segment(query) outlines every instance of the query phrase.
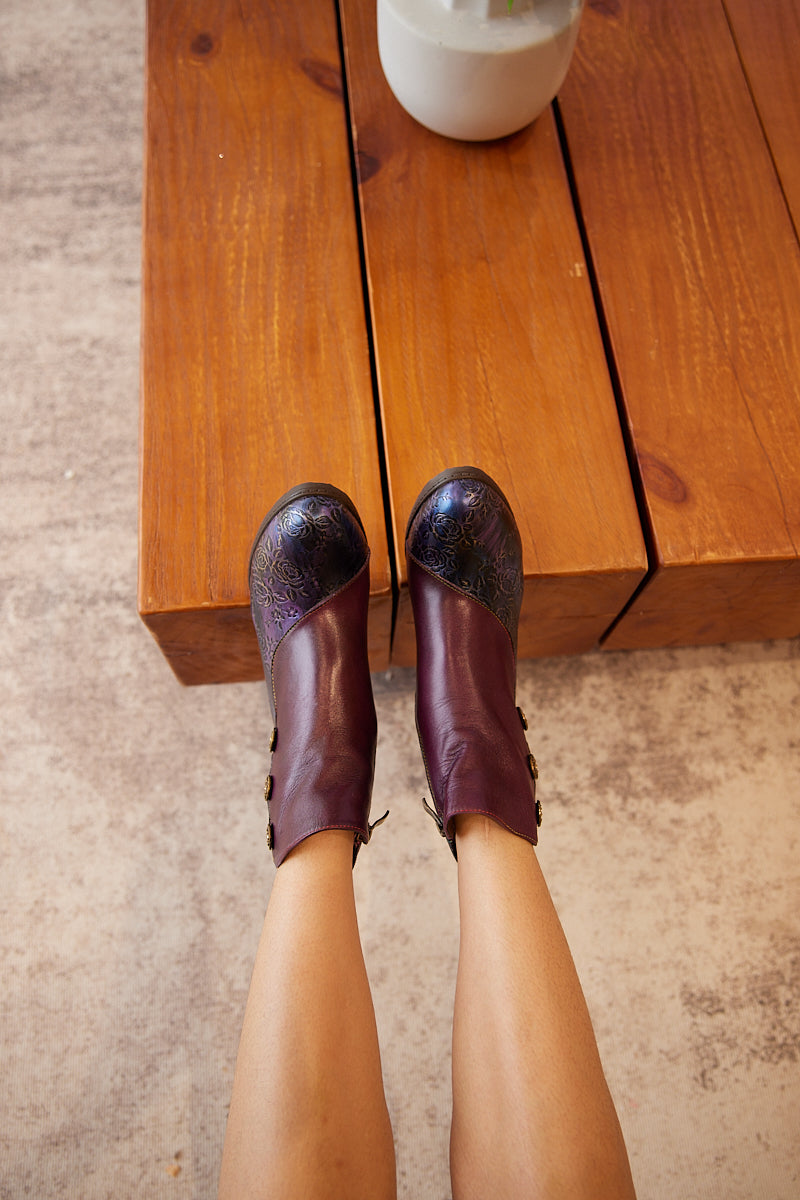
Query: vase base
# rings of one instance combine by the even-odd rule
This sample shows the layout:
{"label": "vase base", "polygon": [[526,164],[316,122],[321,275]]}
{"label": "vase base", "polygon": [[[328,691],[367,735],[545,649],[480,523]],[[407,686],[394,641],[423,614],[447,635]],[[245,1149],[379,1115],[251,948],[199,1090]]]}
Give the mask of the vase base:
{"label": "vase base", "polygon": [[565,78],[573,52],[584,0],[547,0],[511,15],[483,16],[469,8],[447,7],[442,0],[377,0],[378,45],[382,69],[393,94],[410,115],[433,132],[461,140],[491,140],[512,134],[532,122],[551,102]]}

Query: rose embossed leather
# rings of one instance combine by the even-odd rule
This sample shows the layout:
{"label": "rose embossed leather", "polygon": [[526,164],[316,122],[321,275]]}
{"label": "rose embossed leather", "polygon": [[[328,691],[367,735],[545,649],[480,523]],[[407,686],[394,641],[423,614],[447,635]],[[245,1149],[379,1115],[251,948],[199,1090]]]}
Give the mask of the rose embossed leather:
{"label": "rose embossed leather", "polygon": [[536,845],[542,810],[536,798],[537,766],[525,740],[526,719],[515,703],[517,634],[523,589],[521,540],[511,508],[495,481],[475,467],[465,467],[443,472],[425,487],[415,503],[406,531],[408,577],[417,637],[417,727],[434,805],[430,812],[456,856],[454,817],[467,812],[482,813]]}
{"label": "rose embossed leather", "polygon": [[264,794],[269,808],[268,842],[277,867],[302,840],[326,829],[353,830],[353,863],[361,845],[371,837],[369,816],[377,731],[367,652],[367,611],[369,595],[369,548],[358,512],[346,494],[327,484],[304,484],[285,494],[267,514],[255,538],[249,565],[251,611],[261,653],[274,721],[270,747],[272,756]]}

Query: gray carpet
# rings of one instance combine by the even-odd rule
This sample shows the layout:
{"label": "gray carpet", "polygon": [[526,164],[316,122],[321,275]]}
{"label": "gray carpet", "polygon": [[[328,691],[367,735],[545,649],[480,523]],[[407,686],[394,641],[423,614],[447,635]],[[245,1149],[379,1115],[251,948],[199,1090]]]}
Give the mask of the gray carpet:
{"label": "gray carpet", "polygon": [[[143,10],[131,0],[6,0],[0,9],[2,181],[0,302],[2,583],[0,846],[2,850],[0,958],[0,1197],[213,1198],[238,1035],[254,949],[273,873],[264,844],[262,787],[268,725],[265,692],[259,685],[181,690],[135,612],[140,195]],[[800,643],[787,642],[528,662],[520,667],[520,701],[531,718],[545,813],[540,856],[575,954],[627,1140],[640,1200],[796,1200],[800,1193],[797,1114],[800,1109],[800,754]],[[355,871],[363,935],[375,996],[403,1200],[448,1198],[449,1035],[457,945],[454,865],[420,805],[425,781],[413,731],[413,673],[375,677],[381,734],[375,807],[393,810]]]}

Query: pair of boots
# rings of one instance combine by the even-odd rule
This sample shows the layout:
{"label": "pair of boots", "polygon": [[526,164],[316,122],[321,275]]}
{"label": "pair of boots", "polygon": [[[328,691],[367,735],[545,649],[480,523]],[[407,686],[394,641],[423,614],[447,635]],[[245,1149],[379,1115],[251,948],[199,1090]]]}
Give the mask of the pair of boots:
{"label": "pair of boots", "polygon": [[[354,831],[353,861],[380,821],[369,823],[377,732],[367,653],[367,613],[369,594],[369,546],[356,508],[346,494],[326,484],[304,484],[285,494],[266,515],[254,542],[249,571],[252,615],[262,656],[275,724],[270,738],[271,764],[264,791],[269,811],[268,840],[277,867],[303,839],[328,828]],[[537,768],[525,738],[526,718],[515,702],[517,631],[523,586],[520,536],[510,506],[495,482],[475,467],[448,470],[432,480],[417,498],[405,533],[408,577],[417,637],[417,727],[434,807],[426,806],[456,855],[454,818],[463,813],[482,813],[535,845],[542,812],[535,796]]]}

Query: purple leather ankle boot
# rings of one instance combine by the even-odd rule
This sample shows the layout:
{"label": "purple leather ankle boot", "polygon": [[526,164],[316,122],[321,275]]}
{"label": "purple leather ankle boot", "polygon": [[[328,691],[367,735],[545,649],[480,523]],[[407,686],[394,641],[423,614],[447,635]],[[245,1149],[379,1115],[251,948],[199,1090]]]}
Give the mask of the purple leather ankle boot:
{"label": "purple leather ankle boot", "polygon": [[515,703],[517,631],[523,591],[521,540],[509,503],[493,480],[475,467],[464,467],[443,472],[428,484],[417,499],[405,532],[408,575],[417,639],[417,727],[435,810],[425,804],[456,856],[454,818],[461,813],[481,813],[536,845],[542,810],[536,798],[537,765],[526,741],[527,720]]}
{"label": "purple leather ankle boot", "polygon": [[276,866],[305,838],[329,828],[354,831],[353,864],[361,844],[369,840],[373,828],[368,821],[374,769],[377,729],[367,653],[367,611],[369,595],[369,550],[361,520],[351,500],[341,491],[327,484],[304,484],[286,493],[267,514],[254,541],[249,568],[251,611],[261,652],[274,722],[270,743],[271,763],[264,791],[269,810],[268,841]]}

